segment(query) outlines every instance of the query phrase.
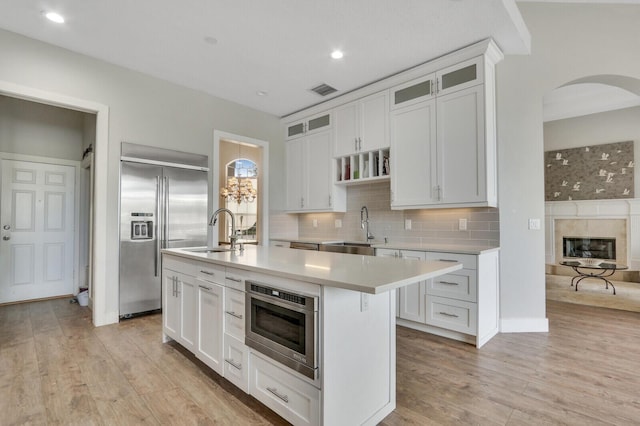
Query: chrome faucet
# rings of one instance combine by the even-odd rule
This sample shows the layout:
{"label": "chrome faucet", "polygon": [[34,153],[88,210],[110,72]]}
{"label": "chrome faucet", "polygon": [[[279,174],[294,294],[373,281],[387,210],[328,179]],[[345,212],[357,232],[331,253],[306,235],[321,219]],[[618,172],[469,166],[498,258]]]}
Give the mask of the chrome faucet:
{"label": "chrome faucet", "polygon": [[369,228],[369,216],[368,209],[365,205],[361,209],[361,227],[364,231],[366,229],[365,234],[366,232],[366,241],[373,240],[374,236],[370,233]]}
{"label": "chrome faucet", "polygon": [[[232,226],[231,235],[229,236],[230,242],[230,246],[231,250],[235,250],[236,246],[237,234],[236,236],[235,218],[234,214],[229,209],[225,208],[218,208],[212,215],[209,222],[209,226],[215,226],[217,222],[217,218],[220,212],[224,212],[228,213],[231,219],[231,228]],[[243,248],[241,243],[241,249]]]}

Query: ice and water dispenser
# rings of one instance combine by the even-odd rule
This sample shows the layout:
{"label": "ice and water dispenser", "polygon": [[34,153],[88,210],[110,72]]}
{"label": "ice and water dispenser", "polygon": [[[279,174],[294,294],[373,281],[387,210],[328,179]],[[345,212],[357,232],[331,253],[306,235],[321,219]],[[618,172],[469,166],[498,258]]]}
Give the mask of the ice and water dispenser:
{"label": "ice and water dispenser", "polygon": [[131,222],[131,240],[148,240],[153,238],[153,220],[139,220],[142,218],[152,217],[154,213],[132,213],[131,215],[133,218]]}

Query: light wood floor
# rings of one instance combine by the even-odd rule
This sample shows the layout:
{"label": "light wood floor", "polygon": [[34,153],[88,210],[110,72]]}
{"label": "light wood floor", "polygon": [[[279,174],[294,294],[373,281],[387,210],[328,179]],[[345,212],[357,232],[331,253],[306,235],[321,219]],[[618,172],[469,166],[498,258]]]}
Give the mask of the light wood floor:
{"label": "light wood floor", "polygon": [[[640,314],[559,302],[548,301],[551,333],[500,334],[479,350],[469,345],[398,327],[397,408],[381,425],[478,424],[483,425],[640,424]],[[42,424],[57,425],[220,424],[224,425],[287,424],[279,417],[210,371],[177,345],[161,343],[161,319],[159,315],[136,318],[116,325],[94,328],[90,323],[88,310],[64,299],[0,307],[0,425]]]}

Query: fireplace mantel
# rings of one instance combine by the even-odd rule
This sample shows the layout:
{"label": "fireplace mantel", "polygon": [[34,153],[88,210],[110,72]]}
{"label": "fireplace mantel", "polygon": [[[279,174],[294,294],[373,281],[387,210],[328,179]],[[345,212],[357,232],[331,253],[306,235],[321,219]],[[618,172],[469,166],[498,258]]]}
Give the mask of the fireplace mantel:
{"label": "fireplace mantel", "polygon": [[545,255],[547,264],[557,264],[557,257],[555,239],[555,221],[559,219],[626,219],[626,260],[618,258],[618,263],[624,263],[632,270],[640,270],[640,199],[631,199],[629,200],[589,200],[567,201],[553,201],[545,203]]}

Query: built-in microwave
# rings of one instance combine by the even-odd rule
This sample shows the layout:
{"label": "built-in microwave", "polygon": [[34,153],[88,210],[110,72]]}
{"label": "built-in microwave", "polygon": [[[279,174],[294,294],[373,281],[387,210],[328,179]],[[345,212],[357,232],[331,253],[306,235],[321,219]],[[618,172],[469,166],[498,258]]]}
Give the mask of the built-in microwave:
{"label": "built-in microwave", "polygon": [[318,377],[318,371],[317,341],[318,337],[318,298],[313,296],[299,295],[287,290],[278,289],[271,286],[246,280],[246,311],[245,344],[254,349],[314,380]]}

